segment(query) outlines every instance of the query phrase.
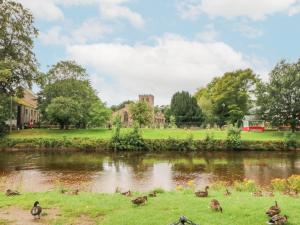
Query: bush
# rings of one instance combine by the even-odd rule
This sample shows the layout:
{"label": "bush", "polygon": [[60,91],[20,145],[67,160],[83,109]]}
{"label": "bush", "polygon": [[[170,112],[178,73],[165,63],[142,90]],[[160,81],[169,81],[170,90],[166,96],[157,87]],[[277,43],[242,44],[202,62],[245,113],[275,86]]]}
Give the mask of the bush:
{"label": "bush", "polygon": [[283,139],[284,147],[287,149],[292,148],[296,148],[297,146],[297,138],[295,133],[291,132],[286,132],[284,135],[284,141]]}
{"label": "bush", "polygon": [[254,181],[252,180],[245,179],[242,181],[235,181],[233,187],[234,185],[235,190],[241,192],[245,191],[252,192],[256,191],[257,189],[257,187]]}
{"label": "bush", "polygon": [[300,192],[300,175],[293,175],[287,179],[288,184],[290,189]]}
{"label": "bush", "polygon": [[287,189],[287,183],[285,179],[282,179],[276,178],[271,180],[271,185],[273,189],[273,190],[278,191],[285,191],[283,190]]}
{"label": "bush", "polygon": [[240,129],[235,127],[232,127],[228,129],[227,134],[227,140],[226,138],[227,145],[229,148],[230,149],[235,149],[233,150],[240,149],[241,147],[241,131]]}

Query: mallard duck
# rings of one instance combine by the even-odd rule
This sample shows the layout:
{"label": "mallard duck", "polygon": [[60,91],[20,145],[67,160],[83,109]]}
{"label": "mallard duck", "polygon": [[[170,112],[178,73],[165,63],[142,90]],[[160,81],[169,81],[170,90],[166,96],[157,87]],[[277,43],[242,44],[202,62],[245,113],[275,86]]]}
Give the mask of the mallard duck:
{"label": "mallard duck", "polygon": [[5,194],[7,195],[5,196],[13,196],[20,195],[20,193],[19,192],[15,190],[7,189]]}
{"label": "mallard duck", "polygon": [[143,196],[141,197],[137,197],[137,198],[132,200],[132,203],[138,205],[145,204],[145,203],[147,200],[147,196]]}
{"label": "mallard duck", "polygon": [[252,196],[257,197],[262,197],[263,195],[262,191],[260,190],[256,192],[254,192],[253,191]]}
{"label": "mallard duck", "polygon": [[231,194],[231,193],[227,188],[224,194],[226,196],[230,196]]}
{"label": "mallard duck", "polygon": [[280,214],[281,211],[279,205],[278,207],[277,201],[275,201],[275,205],[271,206],[266,212],[266,214],[270,217],[272,217],[276,215]]}
{"label": "mallard duck", "polygon": [[267,223],[271,225],[283,225],[287,223],[288,218],[285,214],[284,216],[278,215],[276,215],[272,217]]}
{"label": "mallard duck", "polygon": [[39,205],[39,202],[37,201],[35,202],[34,203],[32,210],[31,208],[31,213],[34,217],[35,219],[36,217],[37,216],[40,220],[40,215],[42,211],[42,209]]}
{"label": "mallard duck", "polygon": [[156,191],[154,191],[148,194],[150,195],[147,196],[152,197],[156,197]]}
{"label": "mallard duck", "polygon": [[79,193],[79,189],[76,189],[72,191],[71,194],[72,195],[78,195]]}
{"label": "mallard duck", "polygon": [[122,195],[130,197],[132,194],[130,190],[126,191],[128,192],[123,192],[121,193]]}
{"label": "mallard duck", "polygon": [[205,189],[205,191],[199,191],[195,192],[195,195],[198,197],[207,197],[208,196],[208,192],[209,186],[206,186]]}
{"label": "mallard duck", "polygon": [[222,212],[222,207],[220,205],[219,201],[215,199],[212,199],[210,203],[210,206],[212,210],[218,211]]}

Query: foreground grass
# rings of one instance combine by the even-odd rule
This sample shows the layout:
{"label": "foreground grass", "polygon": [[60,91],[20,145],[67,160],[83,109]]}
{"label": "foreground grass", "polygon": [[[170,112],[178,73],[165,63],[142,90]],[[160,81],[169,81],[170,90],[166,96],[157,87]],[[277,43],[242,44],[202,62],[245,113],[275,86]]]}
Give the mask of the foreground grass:
{"label": "foreground grass", "polygon": [[[85,129],[69,130],[47,129],[27,129],[29,130],[16,131],[9,135],[10,138],[60,138],[64,137],[71,138],[87,138],[102,139],[106,140],[111,138],[112,134],[112,130],[106,129]],[[213,129],[209,130],[205,129],[197,130],[173,129],[142,129],[142,134],[145,139],[166,139],[168,138],[185,139],[192,135],[194,139],[199,140],[204,139],[208,133],[213,135],[214,139],[225,140],[227,135],[226,131],[217,130]],[[284,137],[284,132],[276,131],[267,131],[262,133],[254,132],[242,132],[242,140],[253,141],[282,141]],[[122,132],[125,133],[131,129],[122,129]],[[300,132],[295,133],[300,141]]]}
{"label": "foreground grass", "polygon": [[[300,216],[299,212],[300,204],[300,198],[293,198],[276,193],[274,197],[252,197],[249,192],[233,192],[232,196],[226,197],[223,195],[223,191],[211,191],[208,198],[196,198],[192,191],[183,191],[179,192],[175,191],[158,194],[157,198],[150,198],[147,204],[143,206],[136,206],[131,203],[130,198],[117,194],[109,194],[81,193],[77,196],[65,195],[53,191],[44,193],[27,193],[14,197],[6,197],[2,192],[0,195],[0,211],[10,206],[20,207],[29,211],[34,201],[39,200],[46,214],[51,208],[57,208],[59,211],[59,217],[49,223],[54,225],[71,224],[82,215],[86,216],[92,219],[96,224],[107,225],[167,225],[177,220],[180,215],[185,215],[199,225],[256,225],[265,224],[267,220],[265,212],[270,206],[274,204],[274,200],[277,200],[282,210],[282,214],[286,214],[289,218],[289,225],[300,225]],[[219,200],[224,210],[223,214],[211,211],[208,204],[213,197]]]}

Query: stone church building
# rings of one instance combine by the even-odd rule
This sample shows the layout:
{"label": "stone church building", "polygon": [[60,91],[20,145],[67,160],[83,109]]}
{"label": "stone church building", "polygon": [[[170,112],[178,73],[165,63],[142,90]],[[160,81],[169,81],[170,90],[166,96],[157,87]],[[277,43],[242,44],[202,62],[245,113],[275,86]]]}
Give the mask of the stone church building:
{"label": "stone church building", "polygon": [[[131,117],[129,108],[129,104],[126,104],[123,108],[115,112],[114,112],[113,116],[120,116],[123,126],[128,127],[132,125],[133,123],[132,117]],[[152,125],[158,127],[164,126],[165,122],[165,118],[163,113],[159,111],[152,114],[154,115],[153,118]],[[152,95],[139,95],[139,100],[137,101],[142,101],[147,103],[152,109],[154,112],[154,96]]]}

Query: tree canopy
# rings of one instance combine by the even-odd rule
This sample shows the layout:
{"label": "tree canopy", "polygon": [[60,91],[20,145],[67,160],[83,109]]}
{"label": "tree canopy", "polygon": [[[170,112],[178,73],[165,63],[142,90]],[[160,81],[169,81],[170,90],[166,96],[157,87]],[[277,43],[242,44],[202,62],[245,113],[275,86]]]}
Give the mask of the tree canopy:
{"label": "tree canopy", "polygon": [[269,76],[270,76],[269,81],[265,83],[260,83],[259,87],[257,91],[257,104],[259,107],[259,112],[261,113],[262,117],[270,121],[274,125],[290,125],[293,132],[300,123],[300,59],[295,63],[289,63],[285,61],[279,62],[271,72]]}
{"label": "tree canopy", "polygon": [[172,98],[170,107],[171,111],[171,114],[175,116],[177,126],[180,126],[185,124],[196,125],[201,125],[203,118],[202,112],[199,106],[198,106],[196,98],[190,95],[188,92],[182,91],[183,92],[178,92],[174,94]]}
{"label": "tree canopy", "polygon": [[[74,100],[78,106],[78,111],[80,115],[76,120],[75,126],[84,128],[88,125],[93,126],[101,126],[109,119],[110,115],[110,110],[106,108],[97,95],[96,91],[91,87],[89,80],[83,78],[87,76],[85,74],[85,69],[78,65],[74,62],[64,64],[64,70],[68,75],[64,76],[63,74],[56,77],[52,74],[58,74],[58,72],[53,68],[57,68],[58,71],[62,71],[60,66],[64,63],[60,62],[58,64],[53,66],[44,76],[48,82],[43,86],[42,90],[38,93],[39,108],[43,116],[44,120],[51,121],[52,117],[46,109],[52,103],[53,99],[58,97],[62,97]],[[71,124],[75,121],[72,119]],[[49,74],[50,79],[47,78]]]}
{"label": "tree canopy", "polygon": [[235,124],[239,124],[244,116],[244,115],[248,113],[249,109],[253,106],[253,102],[251,97],[254,93],[257,81],[258,80],[255,74],[249,69],[244,70],[239,70],[232,72],[227,72],[221,77],[214,78],[207,86],[198,90],[195,95],[197,99],[200,106],[205,114],[207,122],[212,123],[216,123],[221,127],[227,123]]}
{"label": "tree canopy", "polygon": [[153,121],[153,110],[146,102],[140,101],[136,103],[132,103],[129,108],[133,121],[137,123],[140,126],[138,127],[150,125]]}
{"label": "tree canopy", "polygon": [[6,65],[6,69],[1,71],[0,88],[1,93],[14,93],[18,88],[31,87],[32,83],[38,74],[38,69],[37,71],[38,64],[33,51],[34,43],[34,38],[36,38],[38,34],[38,30],[34,26],[34,19],[30,11],[26,9],[19,3],[9,0],[4,0],[0,6],[0,64]]}

